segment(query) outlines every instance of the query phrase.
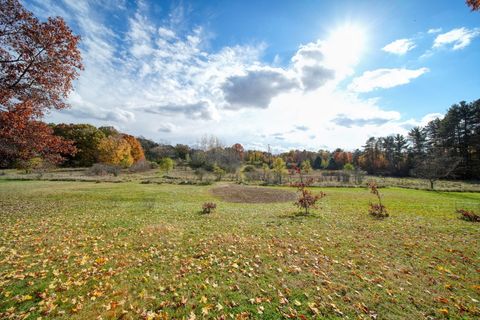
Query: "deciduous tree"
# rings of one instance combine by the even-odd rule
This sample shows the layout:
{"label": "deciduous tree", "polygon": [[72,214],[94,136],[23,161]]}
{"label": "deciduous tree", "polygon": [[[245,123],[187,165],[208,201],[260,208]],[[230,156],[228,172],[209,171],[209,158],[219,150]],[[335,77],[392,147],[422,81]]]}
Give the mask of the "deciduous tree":
{"label": "deciduous tree", "polygon": [[168,174],[173,168],[174,166],[174,161],[170,158],[166,157],[161,159],[159,165],[160,169]]}
{"label": "deciduous tree", "polygon": [[275,175],[275,176],[277,183],[281,184],[283,176],[288,172],[286,168],[286,164],[284,160],[282,158],[278,157],[274,160],[273,164],[273,168],[272,169]]}
{"label": "deciduous tree", "polygon": [[87,167],[91,166],[95,163],[99,162],[99,145],[101,140],[105,138],[104,133],[92,125],[86,124],[60,124],[56,125],[53,125],[54,134],[63,138],[74,142],[74,145],[77,149],[76,155],[68,155],[65,165],[72,166],[78,166]]}
{"label": "deciduous tree", "polygon": [[143,149],[140,143],[134,136],[126,134],[122,134],[122,138],[127,141],[130,146],[131,154],[132,157],[134,162],[137,162],[145,159],[145,157]]}
{"label": "deciduous tree", "polygon": [[432,152],[427,156],[417,163],[412,171],[412,173],[414,176],[428,180],[430,184],[430,189],[433,190],[434,188],[434,184],[437,180],[448,177],[456,168],[460,162],[460,159],[455,157],[449,156],[445,151],[441,150],[437,150]]}
{"label": "deciduous tree", "polygon": [[41,156],[50,158],[60,161],[62,153],[74,152],[75,148],[63,140],[52,135],[52,130],[38,120],[50,109],[62,109],[68,107],[65,99],[72,89],[72,82],[79,76],[79,70],[83,68],[78,47],[79,37],[74,35],[61,17],[51,18],[44,22],[40,22],[34,15],[23,7],[18,0],[0,0],[0,113],[1,117],[0,128],[0,158],[5,162],[9,162],[12,157],[20,159],[33,156]]}
{"label": "deciduous tree", "polygon": [[53,129],[44,123],[31,118],[32,109],[28,107],[22,108],[18,106],[16,112],[0,112],[0,167],[11,167],[20,161],[27,161],[34,157],[41,157],[45,160],[55,164],[61,162],[63,159],[62,155],[67,154],[74,154],[76,150],[72,142],[57,136],[53,135]]}
{"label": "deciduous tree", "polygon": [[99,145],[99,161],[103,163],[115,165],[119,165],[125,167],[131,166],[135,162],[131,154],[131,147],[129,143],[119,135],[115,136],[110,136],[102,139]]}
{"label": "deciduous tree", "polygon": [[471,11],[476,11],[480,10],[480,0],[466,0],[466,4],[473,10]]}

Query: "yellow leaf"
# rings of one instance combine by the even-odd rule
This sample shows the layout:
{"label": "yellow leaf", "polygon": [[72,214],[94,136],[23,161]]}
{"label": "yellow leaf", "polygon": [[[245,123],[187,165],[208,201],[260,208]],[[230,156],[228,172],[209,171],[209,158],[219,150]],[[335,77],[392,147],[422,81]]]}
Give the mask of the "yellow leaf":
{"label": "yellow leaf", "polygon": [[21,302],[31,300],[34,298],[32,296],[28,295],[23,295],[20,299],[20,301],[23,301]]}
{"label": "yellow leaf", "polygon": [[439,309],[438,311],[443,314],[446,315],[450,314],[449,313],[448,309],[442,308],[444,309]]}
{"label": "yellow leaf", "polygon": [[208,315],[209,313],[210,307],[208,306],[206,306],[202,308],[202,314],[204,315]]}
{"label": "yellow leaf", "polygon": [[196,316],[194,312],[192,310],[187,319],[188,320],[196,320]]}

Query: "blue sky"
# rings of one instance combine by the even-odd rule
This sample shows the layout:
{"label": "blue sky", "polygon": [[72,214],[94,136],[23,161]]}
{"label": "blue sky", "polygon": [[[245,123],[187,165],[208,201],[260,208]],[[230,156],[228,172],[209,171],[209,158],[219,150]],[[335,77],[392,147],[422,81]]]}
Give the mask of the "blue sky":
{"label": "blue sky", "polygon": [[58,15],[62,16],[77,34],[82,36],[81,48],[85,67],[69,99],[73,108],[49,115],[47,121],[113,125],[126,132],[166,142],[195,144],[203,134],[214,134],[227,144],[239,142],[251,148],[266,149],[269,144],[277,151],[299,148],[315,149],[340,147],[350,149],[361,146],[368,137],[398,133],[405,134],[412,126],[425,124],[429,120],[443,114],[449,106],[462,100],[469,101],[480,98],[480,13],[470,11],[463,0],[421,1],[197,1],[96,0],[23,0],[25,6],[42,19]]}

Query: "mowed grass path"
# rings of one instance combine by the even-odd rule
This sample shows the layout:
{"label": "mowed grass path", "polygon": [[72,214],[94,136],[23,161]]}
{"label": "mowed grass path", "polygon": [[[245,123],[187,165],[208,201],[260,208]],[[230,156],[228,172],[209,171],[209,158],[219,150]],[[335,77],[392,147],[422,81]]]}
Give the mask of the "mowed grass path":
{"label": "mowed grass path", "polygon": [[[213,197],[208,190],[213,186],[148,185],[135,183],[17,182],[0,181],[0,318],[31,318],[96,319],[139,319],[248,319],[311,318],[418,319],[431,318],[473,319],[480,317],[480,225],[460,220],[454,210],[457,205],[479,208],[480,193],[441,193],[401,189],[381,189],[385,203],[391,216],[384,220],[374,220],[368,214],[368,203],[375,198],[365,189],[323,188],[327,196],[311,216],[295,216],[298,211],[291,203],[255,204],[227,203]],[[213,215],[199,214],[203,202],[213,200],[219,207]]]}

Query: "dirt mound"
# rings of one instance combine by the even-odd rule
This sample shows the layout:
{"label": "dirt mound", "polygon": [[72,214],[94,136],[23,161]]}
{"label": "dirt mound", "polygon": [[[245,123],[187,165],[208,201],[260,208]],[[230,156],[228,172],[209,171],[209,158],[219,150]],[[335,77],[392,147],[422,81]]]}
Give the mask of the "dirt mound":
{"label": "dirt mound", "polygon": [[218,197],[227,202],[242,203],[263,203],[286,202],[295,200],[296,196],[295,192],[286,190],[281,190],[264,187],[258,187],[235,185],[224,185],[212,189],[211,191],[213,195]]}

